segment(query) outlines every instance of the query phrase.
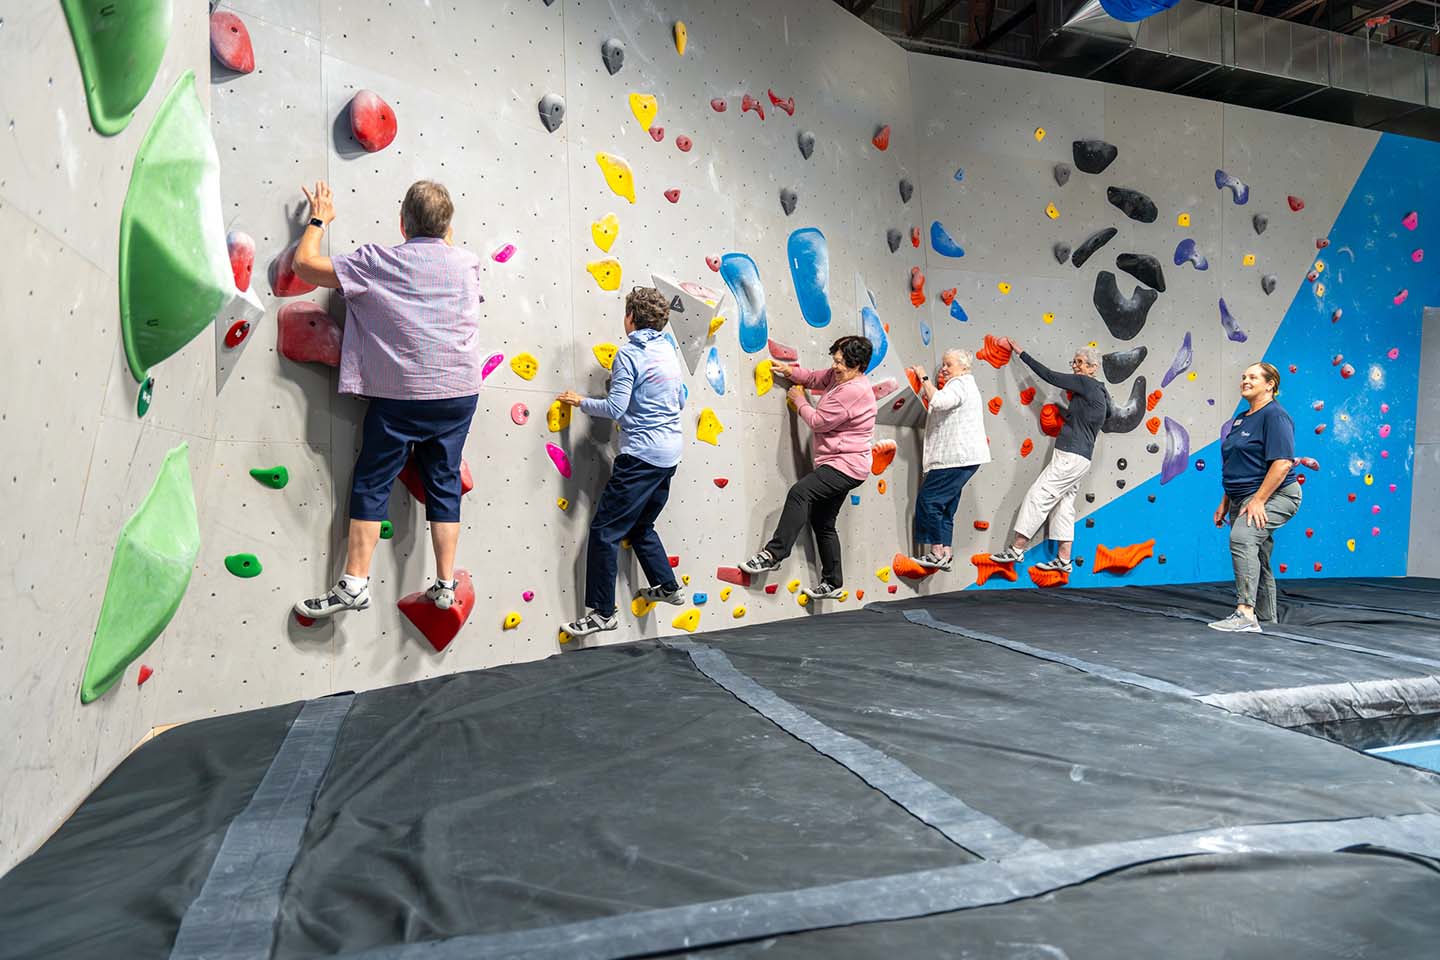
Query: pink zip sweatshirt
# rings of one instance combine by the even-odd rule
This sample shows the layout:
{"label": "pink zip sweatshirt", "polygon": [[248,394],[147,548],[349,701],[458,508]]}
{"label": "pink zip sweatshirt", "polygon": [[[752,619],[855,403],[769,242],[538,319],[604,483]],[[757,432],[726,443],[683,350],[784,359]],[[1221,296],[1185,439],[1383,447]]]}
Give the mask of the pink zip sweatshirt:
{"label": "pink zip sweatshirt", "polygon": [[812,430],[814,439],[812,452],[815,467],[827,465],[853,478],[863,480],[871,474],[873,431],[876,416],[876,402],[872,386],[864,374],[835,386],[833,368],[820,371],[809,370],[796,366],[790,378],[793,383],[824,392],[818,405],[812,407],[808,400],[798,405],[798,414]]}

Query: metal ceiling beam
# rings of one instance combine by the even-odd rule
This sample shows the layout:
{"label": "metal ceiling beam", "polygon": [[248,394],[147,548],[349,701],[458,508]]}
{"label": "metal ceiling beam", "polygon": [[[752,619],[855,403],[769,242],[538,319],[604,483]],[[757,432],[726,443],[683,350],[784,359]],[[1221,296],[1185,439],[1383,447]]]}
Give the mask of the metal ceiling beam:
{"label": "metal ceiling beam", "polygon": [[[861,16],[873,6],[876,0],[855,0],[846,8],[857,17]],[[845,0],[839,0],[843,5],[845,5]]]}
{"label": "metal ceiling beam", "polygon": [[1285,10],[1275,15],[1278,19],[1289,20],[1314,7],[1323,5],[1328,0],[1300,0],[1300,2]]}
{"label": "metal ceiling beam", "polygon": [[913,37],[921,37],[936,23],[955,7],[959,5],[960,0],[943,0],[937,8],[920,18],[919,22],[907,34]]}
{"label": "metal ceiling beam", "polygon": [[1387,15],[1409,4],[1413,0],[1393,0],[1379,7],[1364,13],[1335,28],[1336,33],[1350,33],[1358,27],[1362,27],[1368,20]]}
{"label": "metal ceiling beam", "polygon": [[1014,12],[1005,20],[978,40],[972,45],[974,50],[984,50],[1007,34],[1024,21],[1035,15],[1036,11],[1036,0],[1032,1]]}

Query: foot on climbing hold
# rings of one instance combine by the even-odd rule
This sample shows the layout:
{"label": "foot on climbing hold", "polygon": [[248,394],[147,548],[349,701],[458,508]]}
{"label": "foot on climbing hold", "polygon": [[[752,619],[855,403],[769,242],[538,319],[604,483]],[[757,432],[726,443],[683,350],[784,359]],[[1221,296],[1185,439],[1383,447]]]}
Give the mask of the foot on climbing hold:
{"label": "foot on climbing hold", "polygon": [[463,627],[475,605],[475,593],[470,573],[464,569],[455,571],[456,580],[455,597],[449,608],[442,609],[429,599],[424,591],[409,594],[401,598],[397,605],[400,611],[426,638],[437,653],[443,651]]}
{"label": "foot on climbing hold", "polygon": [[398,129],[397,119],[392,107],[374,91],[362,89],[352,98],[349,108],[351,127],[354,137],[367,152],[373,153],[382,150],[394,140]]}
{"label": "foot on climbing hold", "polygon": [[976,569],[977,574],[976,585],[983,586],[992,576],[997,576],[1015,583],[1018,579],[1018,575],[1013,568],[1013,562],[1005,564],[996,563],[988,553],[977,553],[970,556],[970,561]]}
{"label": "foot on climbing hold", "polygon": [[289,478],[288,469],[282,465],[270,468],[252,468],[249,472],[251,476],[259,482],[274,489],[282,489],[288,484]]}
{"label": "foot on climbing hold", "polygon": [[887,569],[887,576],[891,570],[897,575],[910,579],[923,579],[936,572],[936,568],[923,566],[905,554],[898,553],[893,556],[891,566]]}

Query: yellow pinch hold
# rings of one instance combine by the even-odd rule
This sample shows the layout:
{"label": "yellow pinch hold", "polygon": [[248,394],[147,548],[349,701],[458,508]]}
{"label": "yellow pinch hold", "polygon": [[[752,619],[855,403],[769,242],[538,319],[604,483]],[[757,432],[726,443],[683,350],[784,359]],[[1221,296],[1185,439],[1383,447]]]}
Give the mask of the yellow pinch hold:
{"label": "yellow pinch hold", "polygon": [[1003,295],[1008,295],[1012,289],[1012,285],[1008,282],[1002,281],[997,284],[997,290]]}
{"label": "yellow pinch hold", "polygon": [[888,566],[877,569],[875,572],[876,577],[883,582],[888,583],[890,579],[892,571],[891,567]]}
{"label": "yellow pinch hold", "polygon": [[647,600],[643,597],[638,595],[632,600],[631,606],[632,614],[637,617],[642,617],[649,613],[655,606],[655,602]]}
{"label": "yellow pinch hold", "polygon": [[1056,315],[1052,312],[1047,312],[1042,315],[1043,322],[1047,324],[1053,324]]}
{"label": "yellow pinch hold", "polygon": [[773,360],[765,359],[756,364],[754,372],[754,378],[757,396],[764,396],[774,387]]}
{"label": "yellow pinch hold", "polygon": [[711,319],[708,331],[709,335],[713,336],[725,322],[726,318],[721,315],[717,315]]}
{"label": "yellow pinch hold", "polygon": [[797,597],[797,603],[802,607],[808,607],[811,598],[805,593],[800,593]]}
{"label": "yellow pinch hold", "polygon": [[732,617],[736,619],[743,618],[746,614],[747,611],[745,605],[739,605],[732,610]]}
{"label": "yellow pinch hold", "polygon": [[601,251],[608,252],[618,236],[620,226],[618,218],[614,213],[608,213],[601,218],[591,223],[591,232],[593,241]]}
{"label": "yellow pinch hold", "polygon": [[1346,546],[1348,551],[1353,553],[1355,551],[1356,543],[1355,539],[1348,539],[1346,542]]}
{"label": "yellow pinch hold", "polygon": [[563,630],[558,630],[558,643],[563,645],[572,641],[574,638]]}
{"label": "yellow pinch hold", "polygon": [[596,159],[607,184],[614,193],[628,200],[632,205],[636,202],[634,176],[628,163],[622,157],[604,152],[597,152]]}
{"label": "yellow pinch hold", "polygon": [[680,629],[693,633],[698,627],[701,617],[701,611],[696,608],[692,608],[675,617],[671,624],[673,628]]}
{"label": "yellow pinch hold", "polygon": [[1045,211],[1048,218],[1055,220],[1059,218],[1060,212],[1053,202],[1047,204]]}
{"label": "yellow pinch hold", "polygon": [[564,511],[568,510],[569,503],[568,499],[560,496],[557,500],[557,505],[560,510]]}
{"label": "yellow pinch hold", "polygon": [[793,594],[799,590],[801,583],[800,579],[794,579],[786,584],[786,589]]}
{"label": "yellow pinch hold", "polygon": [[517,612],[512,611],[506,614],[503,623],[503,629],[509,630],[518,627],[522,621],[521,615]]}
{"label": "yellow pinch hold", "polygon": [[609,292],[617,291],[621,285],[622,271],[621,265],[617,260],[611,259],[589,262],[585,267],[602,290]]}
{"label": "yellow pinch hold", "polygon": [[1242,256],[1242,266],[1249,267],[1254,266],[1256,262],[1256,256],[1252,253],[1248,253]]}
{"label": "yellow pinch hold", "polygon": [[849,595],[849,591],[842,591],[840,595],[836,598],[838,602],[844,602],[848,599]]}
{"label": "yellow pinch hold", "polygon": [[1325,272],[1325,264],[1323,260],[1316,260],[1313,265],[1313,269],[1317,274]]}
{"label": "yellow pinch hold", "polygon": [[1191,227],[1191,215],[1187,212],[1182,212],[1177,217],[1177,226],[1184,227]]}
{"label": "yellow pinch hold", "polygon": [[1197,378],[1197,372],[1192,371],[1187,374],[1187,380],[1194,382]]}
{"label": "yellow pinch hold", "polygon": [[556,433],[565,429],[570,425],[571,417],[571,407],[557,400],[552,402],[547,412],[546,421],[549,432]]}
{"label": "yellow pinch hold", "polygon": [[1033,134],[1035,141],[1040,142],[1044,140],[1047,132],[1043,127],[1036,127]]}
{"label": "yellow pinch hold", "polygon": [[607,342],[594,345],[591,350],[601,366],[608,370],[612,369],[614,360],[619,348],[617,344]]}
{"label": "yellow pinch hold", "polygon": [[690,579],[691,579],[689,575],[682,575],[681,580],[682,584],[688,586],[690,583]]}
{"label": "yellow pinch hold", "polygon": [[677,20],[673,26],[674,40],[676,49],[678,55],[683,57],[685,53],[688,41],[688,32],[686,24],[682,21]]}
{"label": "yellow pinch hold", "polygon": [[629,104],[632,112],[644,130],[648,132],[653,124],[658,111],[658,100],[654,95],[637,93],[632,92],[629,96]]}
{"label": "yellow pinch hold", "polygon": [[1317,297],[1324,297],[1326,289],[1324,283],[1316,283],[1314,286],[1314,292]]}
{"label": "yellow pinch hold", "polygon": [[713,410],[707,407],[701,411],[697,427],[697,440],[718,446],[719,434],[723,432],[725,428]]}
{"label": "yellow pinch hold", "polygon": [[515,374],[523,379],[528,381],[533,379],[538,371],[538,359],[526,351],[513,356],[509,362],[510,367]]}
{"label": "yellow pinch hold", "polygon": [[721,589],[719,596],[721,601],[727,601],[732,593],[732,588],[728,586]]}

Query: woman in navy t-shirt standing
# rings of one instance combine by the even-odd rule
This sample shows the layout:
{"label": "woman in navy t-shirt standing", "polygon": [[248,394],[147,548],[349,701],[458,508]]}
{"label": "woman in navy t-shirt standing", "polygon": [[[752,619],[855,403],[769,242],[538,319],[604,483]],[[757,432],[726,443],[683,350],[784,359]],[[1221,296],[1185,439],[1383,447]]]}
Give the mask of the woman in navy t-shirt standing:
{"label": "woman in navy t-shirt standing", "polygon": [[1277,402],[1281,376],[1273,365],[1262,362],[1246,367],[1241,378],[1241,395],[1250,408],[1235,417],[1221,444],[1224,495],[1213,516],[1216,527],[1230,522],[1230,545],[1235,577],[1237,610],[1227,618],[1208,624],[1213,629],[1230,632],[1260,632],[1259,620],[1276,620],[1276,589],[1270,562],[1274,532],[1296,515],[1303,493],[1294,469],[1295,451],[1293,419]]}

